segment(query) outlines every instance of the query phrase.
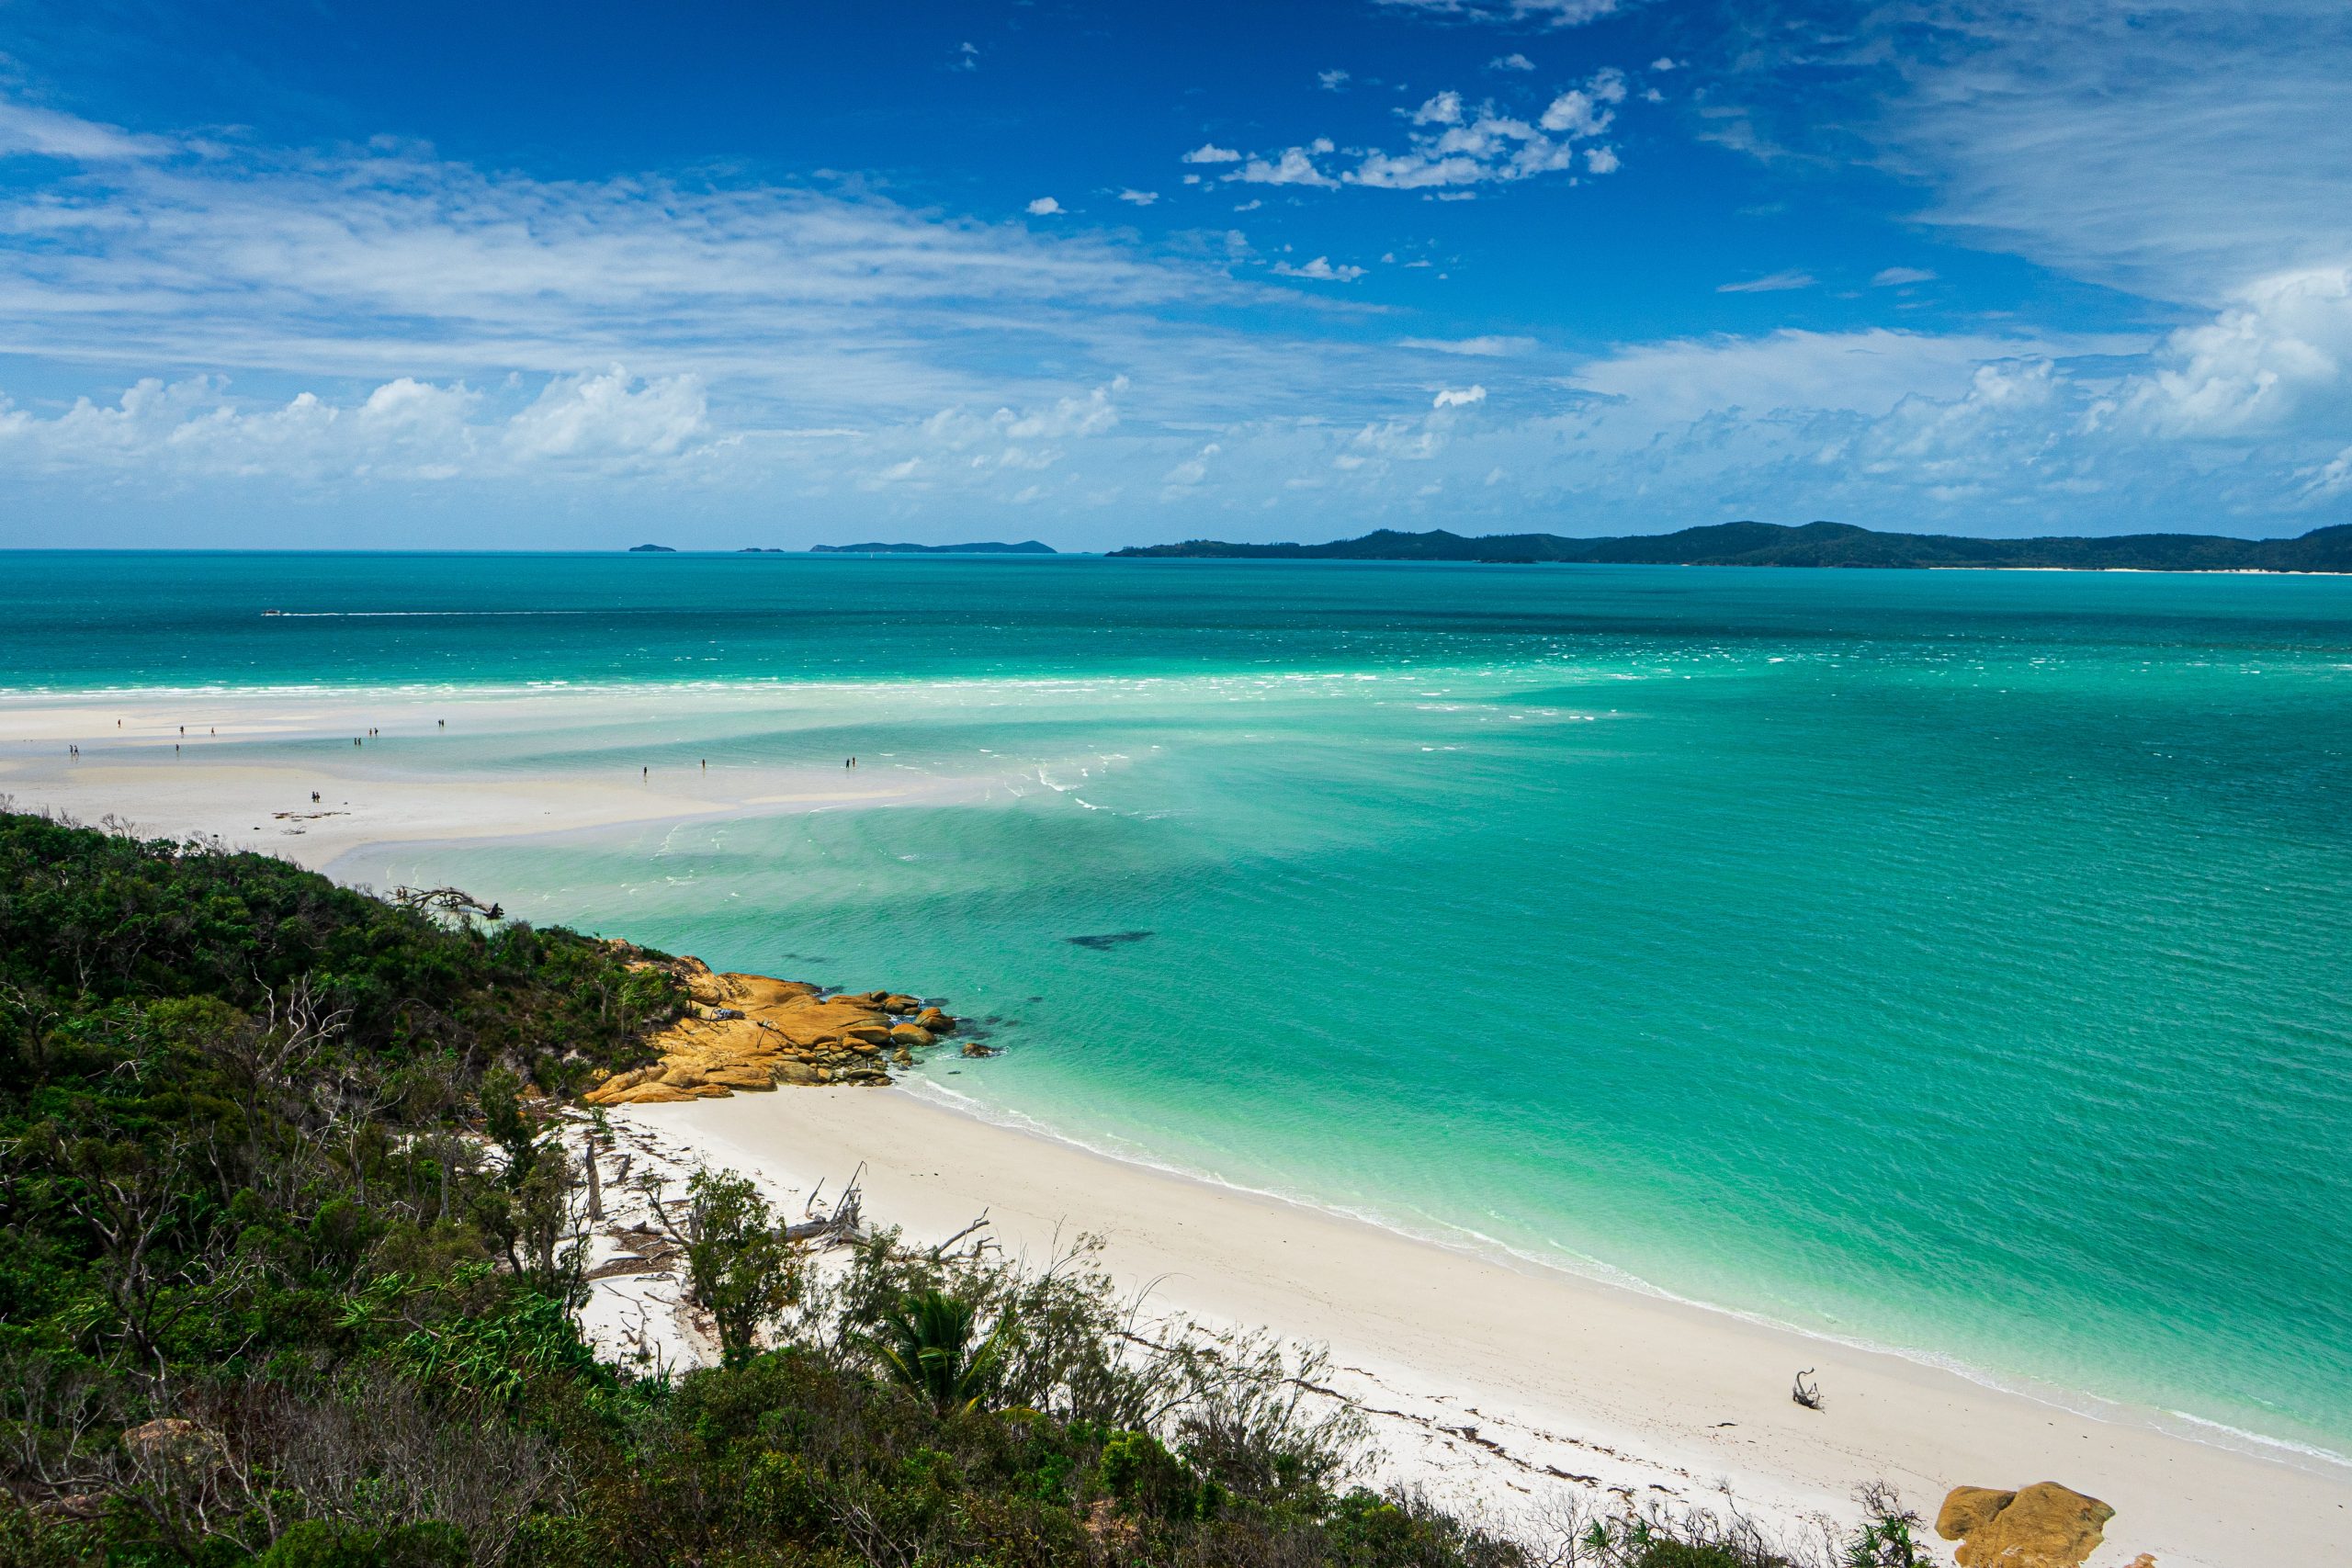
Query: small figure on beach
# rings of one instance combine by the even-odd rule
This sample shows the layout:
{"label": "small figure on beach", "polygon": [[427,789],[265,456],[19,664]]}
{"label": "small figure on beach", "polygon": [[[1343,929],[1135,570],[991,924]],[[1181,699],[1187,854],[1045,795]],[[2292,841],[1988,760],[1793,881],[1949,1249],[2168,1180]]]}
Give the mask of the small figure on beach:
{"label": "small figure on beach", "polygon": [[437,728],[446,728],[446,719],[436,721]]}
{"label": "small figure on beach", "polygon": [[321,796],[320,792],[313,790],[311,794],[311,799],[313,804],[318,804],[321,800]]}

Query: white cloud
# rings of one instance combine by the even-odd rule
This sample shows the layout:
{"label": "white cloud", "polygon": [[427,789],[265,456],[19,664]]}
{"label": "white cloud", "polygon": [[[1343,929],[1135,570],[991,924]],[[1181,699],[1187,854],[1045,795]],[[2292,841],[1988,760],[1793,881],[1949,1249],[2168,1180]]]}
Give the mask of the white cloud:
{"label": "white cloud", "polygon": [[1225,177],[1253,184],[1287,185],[1336,188],[1340,183],[1327,175],[1314,163],[1314,152],[1329,150],[1330,144],[1324,141],[1313,148],[1295,147],[1285,149],[1272,161],[1260,157],[1250,158],[1239,170]]}
{"label": "white cloud", "polygon": [[950,69],[958,72],[970,72],[978,70],[979,51],[975,44],[967,41],[961,43],[950,64]]}
{"label": "white cloud", "polygon": [[1182,155],[1182,162],[1193,164],[1215,164],[1239,162],[1243,155],[1238,151],[1218,146],[1213,142],[1204,142],[1203,145]]}
{"label": "white cloud", "polygon": [[1488,61],[1488,70],[1521,72],[1532,72],[1535,69],[1534,62],[1522,52],[1515,52]]}
{"label": "white cloud", "polygon": [[164,156],[174,149],[163,139],[130,134],[119,129],[46,109],[0,99],[0,156],[26,153],[82,161],[100,162]]}
{"label": "white cloud", "polygon": [[1525,22],[1555,27],[1577,26],[1616,12],[1619,0],[1378,0],[1397,8],[1490,22]]}
{"label": "white cloud", "polygon": [[1336,92],[1340,90],[1351,78],[1351,73],[1341,69],[1330,69],[1317,72],[1318,84],[1324,90]]}
{"label": "white cloud", "polygon": [[1159,199],[1159,192],[1148,191],[1128,187],[1118,192],[1118,199],[1140,207],[1150,206]]}
{"label": "white cloud", "polygon": [[1871,286],[1880,288],[1903,286],[1937,280],[1938,274],[1931,270],[1905,266],[1890,266],[1876,273],[1871,280]]}
{"label": "white cloud", "polygon": [[[1405,152],[1369,152],[1340,177],[1347,183],[1376,188],[1437,189],[1526,179],[1547,173],[1571,171],[1577,165],[1578,143],[1604,134],[1613,120],[1611,106],[1625,99],[1624,76],[1613,68],[1596,72],[1583,86],[1557,96],[1535,125],[1487,105],[1472,110],[1456,92],[1447,91],[1430,97],[1408,116],[1416,130]],[[1620,165],[1614,150],[1596,145],[1584,149],[1586,172],[1595,175],[1612,174]]]}
{"label": "white cloud", "polygon": [[1437,392],[1432,401],[1432,407],[1439,410],[1472,406],[1484,402],[1487,396],[1487,388],[1475,384],[1465,389],[1443,389]]}
{"label": "white cloud", "polygon": [[602,375],[572,377],[550,383],[537,399],[508,423],[504,439],[516,453],[527,457],[668,456],[675,453],[706,429],[707,403],[702,385],[693,376],[676,376],[637,387],[624,368],[616,365]]}
{"label": "white cloud", "polygon": [[232,478],[315,485],[342,479],[423,481],[574,474],[606,477],[637,469],[648,462],[688,456],[707,433],[705,392],[689,375],[643,382],[617,366],[604,373],[549,379],[529,403],[502,415],[486,394],[460,383],[436,385],[404,377],[380,384],[357,400],[339,403],[307,390],[278,404],[249,404],[232,398],[219,378],[197,378],[175,383],[142,378],[108,407],[83,399],[57,414],[40,418],[20,409],[0,413],[0,451],[31,471],[112,470],[168,479]]}
{"label": "white cloud", "polygon": [[2219,436],[2285,429],[2304,419],[2340,430],[2352,415],[2352,268],[2335,267],[2286,273],[2262,280],[2245,290],[2213,320],[2171,333],[2157,353],[2154,371],[2133,389],[2126,406],[2164,434],[2187,436]]}
{"label": "white cloud", "polygon": [[1998,0],[1947,0],[1931,7],[1828,5],[1769,42],[1745,32],[1720,140],[1765,152],[1783,144],[1835,157],[1859,134],[1869,165],[1914,177],[1934,194],[1920,216],[1959,240],[2017,254],[2080,279],[2210,308],[2275,272],[2352,261],[2352,118],[2343,112],[2348,14],[2335,0],[2161,0],[2140,6],[2078,0],[2018,6]]}
{"label": "white cloud", "polygon": [[1334,266],[1326,256],[1317,256],[1301,266],[1285,262],[1277,262],[1272,270],[1283,276],[1306,279],[1352,282],[1365,275],[1366,269],[1359,265],[1341,265]]}
{"label": "white cloud", "polygon": [[1057,198],[1049,196],[1032,199],[1026,206],[1025,211],[1033,216],[1048,216],[1061,214],[1065,210]]}
{"label": "white cloud", "polygon": [[1799,270],[1788,269],[1752,279],[1727,283],[1717,286],[1717,293],[1753,293],[1797,290],[1815,287],[1817,281],[1812,275]]}
{"label": "white cloud", "polygon": [[1432,96],[1409,113],[1409,120],[1416,125],[1458,125],[1462,119],[1462,100],[1459,92],[1449,90]]}
{"label": "white cloud", "polygon": [[1787,409],[1842,411],[1879,417],[1890,412],[1907,396],[1957,396],[1981,364],[2050,355],[2061,350],[2046,339],[1900,333],[1881,329],[1833,334],[1786,329],[1760,337],[1710,337],[1631,345],[1580,367],[1568,384],[1636,406],[1660,424],[1678,424],[1732,409],[1753,416]]}
{"label": "white cloud", "polygon": [[1544,130],[1577,137],[1596,136],[1606,130],[1613,120],[1613,111],[1606,107],[1623,103],[1627,94],[1623,73],[1612,69],[1596,73],[1584,87],[1561,93],[1545,109],[1539,122]]}
{"label": "white cloud", "polygon": [[1531,336],[1481,335],[1455,340],[1412,338],[1401,339],[1397,346],[1408,349],[1475,357],[1508,357],[1526,354],[1537,345]]}

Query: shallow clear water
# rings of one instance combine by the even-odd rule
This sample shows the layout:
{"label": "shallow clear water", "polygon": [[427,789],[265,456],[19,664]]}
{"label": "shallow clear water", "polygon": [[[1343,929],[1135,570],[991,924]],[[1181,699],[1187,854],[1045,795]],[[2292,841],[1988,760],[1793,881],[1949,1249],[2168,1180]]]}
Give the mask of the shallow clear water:
{"label": "shallow clear water", "polygon": [[388,737],[384,764],[517,773],[820,761],[998,780],[990,804],[745,817],[537,841],[363,851],[338,869],[361,880],[454,879],[521,912],[633,936],[728,965],[943,993],[997,1024],[1001,1058],[938,1067],[935,1087],[1101,1146],[1874,1342],[2343,1451],[2352,1434],[2352,581],[2274,578],[803,558],[14,556],[0,589],[0,683],[15,689],[198,684],[492,687],[679,683],[675,702],[503,741]]}

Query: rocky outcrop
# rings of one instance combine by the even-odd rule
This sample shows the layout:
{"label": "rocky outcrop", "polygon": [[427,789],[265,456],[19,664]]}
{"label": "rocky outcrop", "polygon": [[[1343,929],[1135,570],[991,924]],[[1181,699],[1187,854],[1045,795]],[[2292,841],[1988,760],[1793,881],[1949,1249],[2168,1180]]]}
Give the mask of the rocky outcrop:
{"label": "rocky outcrop", "polygon": [[2116,1512],[2109,1505],[2053,1483],[2041,1483],[2015,1491],[1962,1486],[1951,1491],[1939,1512],[1935,1529],[1943,1540],[1962,1541],[1954,1556],[1961,1568],[2077,1568],[2102,1542],[2104,1527]]}
{"label": "rocky outcrop", "polygon": [[639,958],[636,963],[665,968],[680,981],[692,1002],[687,1014],[652,1038],[660,1061],[604,1077],[582,1098],[590,1105],[667,1103],[785,1086],[889,1083],[885,1057],[905,1066],[957,1027],[952,1016],[911,995],[884,991],[826,995],[815,985],[747,974],[713,972],[698,960]]}

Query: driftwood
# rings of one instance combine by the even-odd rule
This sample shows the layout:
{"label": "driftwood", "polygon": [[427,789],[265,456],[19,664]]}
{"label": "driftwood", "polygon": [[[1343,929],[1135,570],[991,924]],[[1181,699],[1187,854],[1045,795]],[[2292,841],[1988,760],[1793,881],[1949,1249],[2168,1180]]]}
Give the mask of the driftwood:
{"label": "driftwood", "polygon": [[425,889],[401,886],[394,889],[391,897],[393,902],[404,908],[479,917],[493,920],[503,919],[502,907],[495,903],[484,904],[460,889],[451,886]]}
{"label": "driftwood", "polygon": [[858,1180],[865,1166],[860,1161],[841,1198],[827,1210],[819,1204],[824,1183],[821,1179],[804,1204],[804,1220],[786,1225],[785,1235],[786,1241],[861,1241],[865,1234],[862,1210],[862,1191]]}
{"label": "driftwood", "polygon": [[1824,1409],[1824,1401],[1817,1381],[1807,1382],[1814,1374],[1814,1369],[1805,1369],[1796,1373],[1791,1394],[1793,1402],[1807,1409],[1818,1411]]}

